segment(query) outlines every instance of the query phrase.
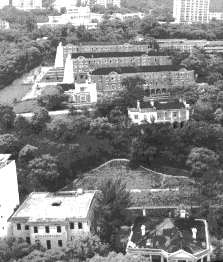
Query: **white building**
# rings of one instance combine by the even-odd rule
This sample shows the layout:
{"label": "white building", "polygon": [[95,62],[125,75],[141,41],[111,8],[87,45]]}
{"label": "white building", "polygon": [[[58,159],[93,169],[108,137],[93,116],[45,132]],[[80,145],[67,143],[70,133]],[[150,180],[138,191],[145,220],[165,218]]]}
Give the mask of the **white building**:
{"label": "white building", "polygon": [[91,232],[95,228],[94,219],[94,211],[96,192],[92,190],[84,191],[81,188],[76,191],[63,191],[54,193],[42,192],[41,193],[33,192],[29,196],[10,219],[13,227],[13,236],[17,237],[21,237],[28,242],[33,244],[38,241],[47,249],[62,247],[67,247],[67,243],[72,240],[73,236],[78,234]]}
{"label": "white building", "polygon": [[101,5],[105,7],[107,7],[108,4],[111,4],[116,6],[120,8],[121,6],[121,0],[96,0],[95,4]]}
{"label": "white building", "polygon": [[125,14],[119,13],[113,13],[111,16],[111,18],[119,18],[121,20],[133,19],[138,18],[142,19],[142,18],[146,16],[146,13],[136,12],[138,13],[129,13]]}
{"label": "white building", "polygon": [[12,5],[18,9],[25,10],[37,9],[41,9],[42,7],[42,0],[12,0]]}
{"label": "white building", "polygon": [[176,22],[178,23],[182,23],[182,22],[186,23],[199,22],[204,23],[209,21],[209,15],[208,17],[209,10],[210,0],[174,0],[173,7],[173,18],[174,16]]}
{"label": "white building", "polygon": [[14,210],[19,203],[19,199],[18,184],[17,178],[16,165],[14,160],[10,160],[11,155],[9,154],[0,154],[0,237],[4,237],[11,234],[11,226],[9,222],[7,222],[7,221],[12,214],[13,214]]}
{"label": "white building", "polygon": [[219,20],[223,20],[223,12],[209,12],[209,21],[211,21],[213,19]]}
{"label": "white building", "polygon": [[0,9],[1,9],[5,6],[9,5],[9,0],[1,0],[0,3]]}
{"label": "white building", "polygon": [[173,102],[160,102],[152,100],[149,102],[143,102],[137,101],[137,107],[135,108],[129,108],[128,110],[128,114],[133,124],[138,124],[138,125],[144,122],[145,121],[149,123],[155,122],[156,123],[162,123],[169,122],[174,124],[174,127],[180,126],[182,127],[183,126],[185,122],[189,120],[189,106],[185,101]]}
{"label": "white building", "polygon": [[0,21],[0,29],[10,29],[9,24],[9,22],[1,20]]}

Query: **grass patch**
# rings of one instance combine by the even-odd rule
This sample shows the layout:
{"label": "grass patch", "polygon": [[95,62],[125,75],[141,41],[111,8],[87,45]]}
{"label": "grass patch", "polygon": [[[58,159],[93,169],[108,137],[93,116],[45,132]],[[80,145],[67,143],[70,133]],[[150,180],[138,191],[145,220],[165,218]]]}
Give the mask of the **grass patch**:
{"label": "grass patch", "polygon": [[34,112],[41,108],[37,103],[37,101],[35,100],[25,100],[27,101],[23,101],[19,103],[14,106],[14,112],[17,114],[21,113],[25,113]]}

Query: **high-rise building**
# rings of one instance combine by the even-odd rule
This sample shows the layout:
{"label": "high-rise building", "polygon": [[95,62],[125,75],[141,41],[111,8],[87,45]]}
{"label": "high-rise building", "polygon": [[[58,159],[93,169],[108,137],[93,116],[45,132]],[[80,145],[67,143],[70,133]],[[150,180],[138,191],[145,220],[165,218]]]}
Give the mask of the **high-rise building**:
{"label": "high-rise building", "polygon": [[19,9],[33,9],[42,8],[42,0],[12,0],[12,5]]}
{"label": "high-rise building", "polygon": [[212,12],[223,12],[223,0],[210,0],[210,6],[209,11]]}
{"label": "high-rise building", "polygon": [[12,234],[12,229],[8,220],[13,213],[17,205],[19,205],[19,200],[18,183],[17,178],[16,165],[14,160],[10,160],[12,155],[8,154],[0,154],[0,238]]}
{"label": "high-rise building", "polygon": [[0,9],[1,9],[5,6],[9,5],[9,0],[1,0],[0,3]]}
{"label": "high-rise building", "polygon": [[175,22],[180,23],[185,23],[200,22],[202,23],[209,22],[209,12],[210,0],[174,0],[173,9],[173,17],[175,18]]}

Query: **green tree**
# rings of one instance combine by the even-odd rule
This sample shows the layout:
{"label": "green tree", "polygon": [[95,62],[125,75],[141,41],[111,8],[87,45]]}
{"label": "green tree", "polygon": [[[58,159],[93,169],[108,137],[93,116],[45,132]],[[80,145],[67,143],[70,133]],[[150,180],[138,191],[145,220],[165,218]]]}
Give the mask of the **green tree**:
{"label": "green tree", "polygon": [[58,179],[60,174],[59,175],[58,166],[58,162],[57,158],[52,156],[48,154],[44,155],[42,155],[31,160],[28,165],[29,175],[28,173],[28,178],[30,182],[30,187],[33,189],[37,189],[41,191],[47,191],[45,190],[51,191],[55,191],[58,187],[58,183],[59,183]]}
{"label": "green tree", "polygon": [[114,252],[110,252],[107,257],[102,257],[98,255],[97,255],[90,260],[90,262],[145,262],[149,259],[144,256],[140,255],[136,255],[128,254],[124,255],[121,253],[117,254]]}
{"label": "green tree", "polygon": [[123,183],[121,179],[115,178],[106,179],[102,180],[98,186],[100,193],[98,197],[98,202],[97,206],[96,211],[98,218],[98,224],[100,228],[100,236],[101,240],[109,244],[113,249],[117,248],[116,243],[117,230],[122,226],[128,221],[126,210],[131,204],[131,200],[130,193],[126,188],[126,184]]}
{"label": "green tree", "polygon": [[79,260],[80,261],[85,261],[86,259],[91,258],[96,254],[103,255],[101,256],[105,256],[109,253],[108,252],[109,249],[107,244],[103,244],[98,236],[90,233],[86,233],[84,234],[78,235],[73,238],[68,244],[68,253],[71,258],[75,258]]}
{"label": "green tree", "polygon": [[11,134],[3,134],[5,135],[0,135],[0,152],[4,154],[12,154],[14,156],[18,156],[19,151],[21,146],[21,143],[17,137]]}
{"label": "green tree", "polygon": [[0,123],[0,127],[6,129],[4,130],[8,130],[12,128],[14,123],[14,121],[16,117],[16,115],[14,111],[13,112],[13,107],[7,104],[1,103],[0,104],[0,116],[1,120]]}
{"label": "green tree", "polygon": [[25,168],[26,166],[27,168],[28,163],[36,157],[38,153],[38,148],[28,144],[22,148],[19,153],[19,159],[18,159],[21,166]]}
{"label": "green tree", "polygon": [[23,116],[19,115],[20,116],[17,116],[14,122],[14,129],[17,134],[22,137],[24,137],[30,134],[31,130],[31,124],[29,120]]}
{"label": "green tree", "polygon": [[31,119],[32,131],[37,134],[43,131],[46,127],[47,123],[48,123],[52,120],[51,119],[48,112],[45,108],[42,108],[35,112]]}
{"label": "green tree", "polygon": [[43,107],[44,107],[48,110],[53,110],[62,108],[62,102],[68,101],[69,97],[68,95],[64,94],[64,93],[63,89],[59,86],[55,87],[53,86],[47,86],[42,92],[40,96],[37,99],[38,104]]}

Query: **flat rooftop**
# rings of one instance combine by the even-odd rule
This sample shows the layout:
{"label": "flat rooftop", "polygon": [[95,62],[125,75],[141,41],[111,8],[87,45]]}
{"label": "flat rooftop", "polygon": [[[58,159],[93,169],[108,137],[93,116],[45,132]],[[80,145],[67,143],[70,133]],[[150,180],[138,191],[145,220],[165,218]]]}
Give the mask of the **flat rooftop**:
{"label": "flat rooftop", "polygon": [[35,192],[31,193],[27,199],[23,203],[19,208],[13,215],[10,220],[11,222],[21,221],[29,223],[53,222],[56,221],[64,222],[68,219],[83,219],[87,218],[90,207],[93,199],[95,195],[96,191],[93,190],[83,191],[83,193],[78,195],[78,191],[66,191],[53,193],[45,192]]}

